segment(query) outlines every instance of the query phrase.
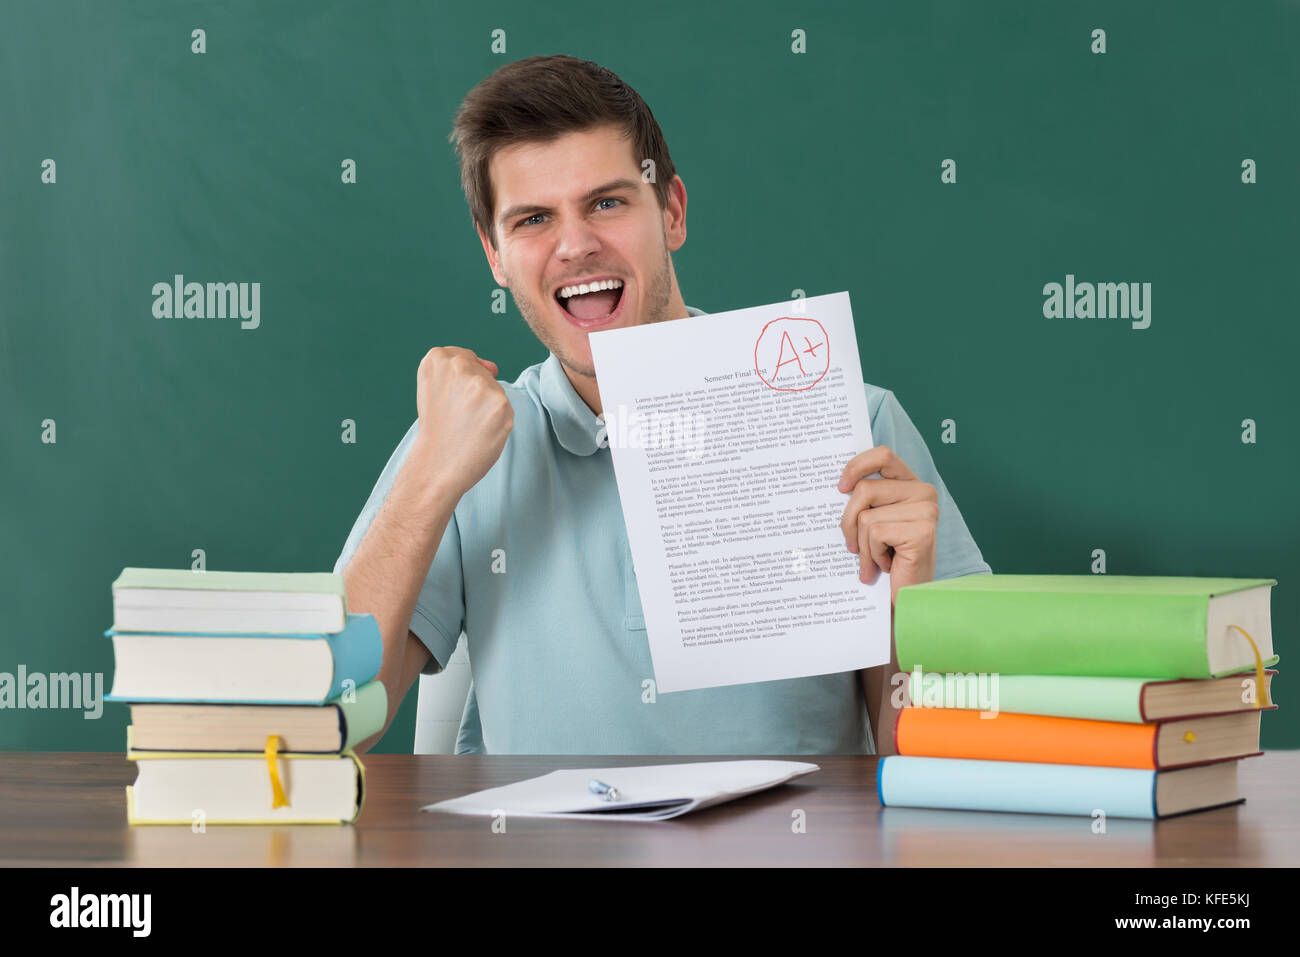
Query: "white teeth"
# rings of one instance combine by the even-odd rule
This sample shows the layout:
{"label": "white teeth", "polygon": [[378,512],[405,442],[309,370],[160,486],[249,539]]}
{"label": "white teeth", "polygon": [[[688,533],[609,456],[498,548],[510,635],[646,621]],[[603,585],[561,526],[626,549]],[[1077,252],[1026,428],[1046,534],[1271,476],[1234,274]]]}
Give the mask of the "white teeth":
{"label": "white teeth", "polygon": [[557,293],[557,297],[566,299],[576,295],[586,294],[593,291],[621,288],[623,284],[622,280],[615,279],[611,280],[604,280],[589,284],[585,283],[563,287]]}

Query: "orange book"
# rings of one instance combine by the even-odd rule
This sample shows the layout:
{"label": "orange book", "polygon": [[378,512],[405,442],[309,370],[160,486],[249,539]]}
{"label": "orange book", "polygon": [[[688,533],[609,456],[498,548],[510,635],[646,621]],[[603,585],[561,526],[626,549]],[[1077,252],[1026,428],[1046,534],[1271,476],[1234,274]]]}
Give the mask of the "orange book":
{"label": "orange book", "polygon": [[916,707],[902,708],[895,729],[896,751],[901,755],[1083,765],[1160,770],[1258,754],[1260,710],[1222,715],[1193,717],[1140,724],[1048,716],[1005,713],[983,718],[978,710]]}

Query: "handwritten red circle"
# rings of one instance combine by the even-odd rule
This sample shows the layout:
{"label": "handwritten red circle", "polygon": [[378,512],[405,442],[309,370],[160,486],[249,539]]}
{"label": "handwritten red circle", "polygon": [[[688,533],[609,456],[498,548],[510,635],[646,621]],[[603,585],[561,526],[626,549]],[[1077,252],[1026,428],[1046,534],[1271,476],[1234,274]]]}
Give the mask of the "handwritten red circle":
{"label": "handwritten red circle", "polygon": [[[805,391],[816,385],[825,375],[829,368],[829,337],[820,322],[814,319],[803,317],[779,317],[770,321],[764,325],[755,344],[754,351],[754,362],[756,374],[770,388],[776,391]],[[814,324],[820,332],[822,342],[826,347],[823,367],[815,380],[807,385],[796,388],[790,388],[775,386],[764,377],[759,365],[758,355],[760,345],[769,328],[780,322],[809,322]],[[802,368],[802,361],[798,359],[798,350],[795,346],[797,360]],[[783,334],[788,335],[790,330],[784,328]],[[777,372],[773,370],[774,378]]]}

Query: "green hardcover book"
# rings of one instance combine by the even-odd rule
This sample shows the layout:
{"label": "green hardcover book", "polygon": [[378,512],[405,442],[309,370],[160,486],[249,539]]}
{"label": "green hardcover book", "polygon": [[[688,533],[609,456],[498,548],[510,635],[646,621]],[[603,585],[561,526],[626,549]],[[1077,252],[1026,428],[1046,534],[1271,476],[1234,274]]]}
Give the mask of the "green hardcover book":
{"label": "green hardcover book", "polygon": [[1091,575],[972,575],[900,588],[895,605],[895,640],[899,666],[903,671],[999,673],[1013,675],[1080,675],[1157,678],[1211,678],[1274,663],[1269,599],[1275,580]]}

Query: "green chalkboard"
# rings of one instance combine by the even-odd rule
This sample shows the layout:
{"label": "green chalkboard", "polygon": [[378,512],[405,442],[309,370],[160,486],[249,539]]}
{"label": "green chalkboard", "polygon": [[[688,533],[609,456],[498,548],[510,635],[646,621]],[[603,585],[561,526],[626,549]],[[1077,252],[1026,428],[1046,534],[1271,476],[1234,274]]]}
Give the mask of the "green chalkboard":
{"label": "green chalkboard", "polygon": [[[525,56],[563,52],[604,63],[636,88],[655,112],[689,193],[688,242],[673,257],[686,303],[712,312],[849,289],[867,381],[893,390],[918,427],[994,571],[1089,574],[1103,549],[1107,573],[1273,577],[1280,710],[1263,720],[1265,748],[1300,746],[1300,719],[1286,708],[1287,667],[1300,620],[1300,509],[1296,501],[1299,332],[1292,289],[1300,192],[1299,9],[1294,3],[1089,4],[915,2],[886,4],[656,2],[652,10],[591,2],[540,4],[12,1],[0,11],[0,563],[0,672],[97,672],[112,681],[110,583],[124,566],[188,567],[199,548],[211,569],[328,571],[383,464],[414,418],[415,366],[432,345],[464,345],[495,361],[507,381],[547,355],[511,303],[505,315],[492,311],[493,280],[470,220],[448,134],[460,98],[499,65]],[[0,710],[0,749],[123,750],[126,709],[111,705],[93,720],[77,710]],[[156,317],[153,288],[180,275],[197,282],[259,283],[258,322]],[[1044,315],[1045,285],[1072,282],[1149,284],[1149,322]],[[415,700],[412,693],[378,751],[410,751]],[[343,419],[354,420],[356,442],[341,441]],[[355,184],[339,175],[346,159],[356,162]]]}

